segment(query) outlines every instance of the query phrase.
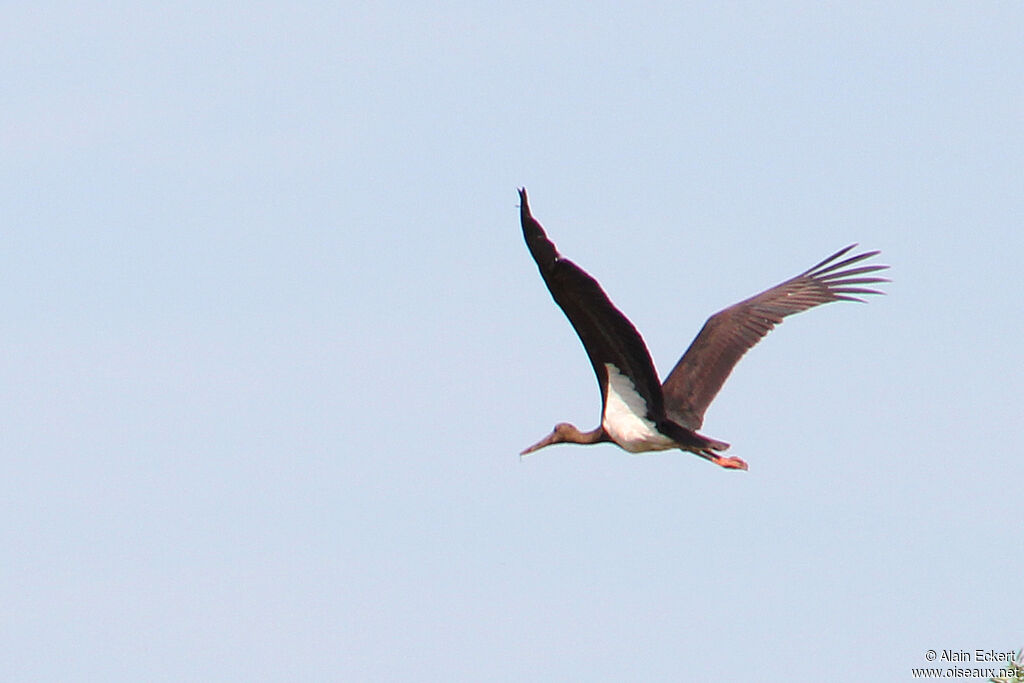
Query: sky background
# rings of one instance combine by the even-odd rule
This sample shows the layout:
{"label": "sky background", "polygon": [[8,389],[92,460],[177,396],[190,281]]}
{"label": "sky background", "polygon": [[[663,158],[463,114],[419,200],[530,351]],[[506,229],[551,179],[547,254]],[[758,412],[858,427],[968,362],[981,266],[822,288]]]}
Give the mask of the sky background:
{"label": "sky background", "polygon": [[[929,649],[1015,649],[1024,646],[1021,549],[1024,542],[1024,307],[1021,302],[1024,206],[1024,6],[1018,2],[906,3],[58,3],[7,4],[0,30],[0,664],[3,680],[615,680],[906,681]],[[744,358],[705,418],[704,433],[729,442],[750,471],[724,471],[684,452],[632,456],[612,446],[548,448],[521,462],[517,453],[564,420],[589,430],[599,422],[600,397],[585,352],[543,285],[519,233],[516,188],[521,185],[558,248],[594,275],[643,333],[660,372],[668,371],[710,314],[797,273],[850,242],[881,251],[893,282],[867,305],[833,304],[790,319]]]}

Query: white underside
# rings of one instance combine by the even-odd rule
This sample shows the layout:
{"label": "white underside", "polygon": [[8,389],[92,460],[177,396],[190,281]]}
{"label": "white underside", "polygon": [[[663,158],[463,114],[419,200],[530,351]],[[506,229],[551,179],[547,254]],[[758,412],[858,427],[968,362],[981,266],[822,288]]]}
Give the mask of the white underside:
{"label": "white underside", "polygon": [[677,447],[673,441],[656,430],[654,423],[646,418],[647,408],[646,402],[638,392],[631,380],[620,372],[617,367],[610,363],[605,363],[608,377],[604,414],[602,420],[602,425],[606,433],[622,448],[632,453],[669,449]]}

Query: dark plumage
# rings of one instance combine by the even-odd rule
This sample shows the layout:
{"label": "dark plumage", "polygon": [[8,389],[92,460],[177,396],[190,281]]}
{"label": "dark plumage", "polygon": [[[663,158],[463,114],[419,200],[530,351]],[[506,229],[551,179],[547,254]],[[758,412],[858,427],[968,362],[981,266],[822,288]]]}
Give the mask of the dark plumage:
{"label": "dark plumage", "polygon": [[883,293],[864,286],[888,281],[870,274],[888,267],[880,264],[851,267],[878,254],[877,250],[842,258],[857,245],[846,247],[797,276],[713,315],[661,385],[645,344],[633,324],[613,305],[598,283],[575,263],[561,256],[540,225],[531,214],[525,189],[520,189],[521,222],[525,241],[551,294],[581,338],[597,377],[602,395],[602,424],[586,434],[569,424],[558,424],[550,435],[523,451],[523,455],[555,443],[595,443],[611,441],[632,452],[681,448],[730,469],[747,469],[743,460],[718,455],[730,445],[698,434],[705,412],[740,358],[785,317],[831,301],[864,301],[856,295]]}

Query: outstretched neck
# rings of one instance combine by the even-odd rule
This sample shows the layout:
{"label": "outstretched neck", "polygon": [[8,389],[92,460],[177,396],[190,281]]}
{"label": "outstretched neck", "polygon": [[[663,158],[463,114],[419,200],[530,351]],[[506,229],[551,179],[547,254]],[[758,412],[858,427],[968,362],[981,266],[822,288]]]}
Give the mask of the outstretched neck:
{"label": "outstretched neck", "polygon": [[567,435],[564,441],[581,444],[592,444],[612,441],[602,426],[600,426],[593,430],[586,432],[581,432],[573,426],[571,430],[571,436]]}
{"label": "outstretched neck", "polygon": [[547,446],[560,443],[592,444],[612,441],[601,426],[589,432],[582,432],[573,425],[566,423],[559,423],[548,436],[521,452],[521,455],[526,455]]}

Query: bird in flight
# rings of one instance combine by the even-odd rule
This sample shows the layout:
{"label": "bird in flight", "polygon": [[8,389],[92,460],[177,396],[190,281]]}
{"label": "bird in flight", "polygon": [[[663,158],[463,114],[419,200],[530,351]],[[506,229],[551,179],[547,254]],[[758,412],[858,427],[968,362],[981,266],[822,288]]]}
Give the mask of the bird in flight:
{"label": "bird in flight", "polygon": [[730,444],[699,434],[704,414],[741,357],[787,316],[833,301],[865,301],[857,296],[884,293],[865,286],[889,281],[871,274],[889,267],[871,264],[852,267],[880,253],[875,251],[846,256],[856,245],[847,246],[797,276],[712,315],[662,384],[659,380],[645,342],[630,321],[614,306],[597,281],[576,264],[561,255],[531,213],[525,188],[519,190],[521,226],[527,246],[551,295],[568,318],[582,342],[596,374],[602,397],[602,424],[586,433],[567,423],[558,423],[550,434],[521,452],[522,456],[557,443],[592,444],[610,442],[632,453],[677,449],[689,451],[724,468],[746,470],[749,466],[740,458],[720,455]]}

